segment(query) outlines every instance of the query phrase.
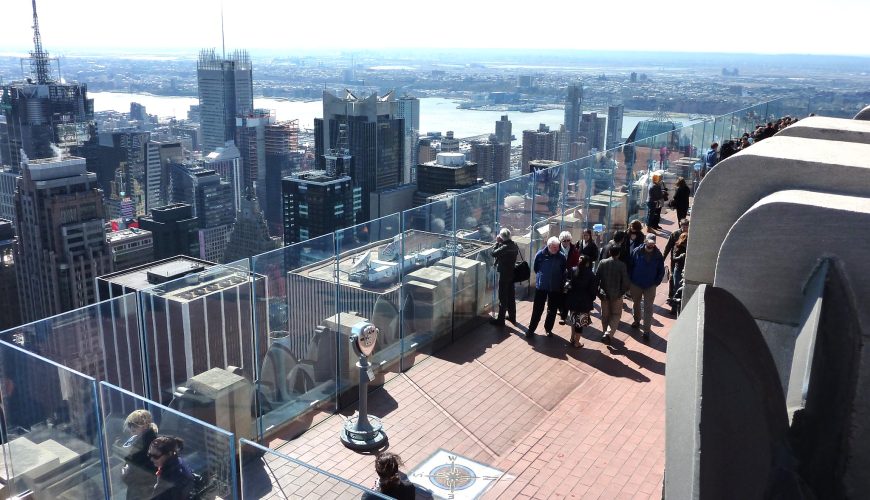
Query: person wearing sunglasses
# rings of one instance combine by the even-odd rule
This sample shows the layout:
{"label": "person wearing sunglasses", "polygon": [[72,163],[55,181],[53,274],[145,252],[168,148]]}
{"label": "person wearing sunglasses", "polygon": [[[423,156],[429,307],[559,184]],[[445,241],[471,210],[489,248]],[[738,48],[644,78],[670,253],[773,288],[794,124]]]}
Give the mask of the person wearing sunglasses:
{"label": "person wearing sunglasses", "polygon": [[185,500],[189,499],[194,488],[194,475],[182,461],[180,457],[184,444],[182,439],[171,436],[158,436],[152,442],[148,451],[148,456],[157,469],[156,474],[157,480],[154,486],[151,498],[155,500]]}

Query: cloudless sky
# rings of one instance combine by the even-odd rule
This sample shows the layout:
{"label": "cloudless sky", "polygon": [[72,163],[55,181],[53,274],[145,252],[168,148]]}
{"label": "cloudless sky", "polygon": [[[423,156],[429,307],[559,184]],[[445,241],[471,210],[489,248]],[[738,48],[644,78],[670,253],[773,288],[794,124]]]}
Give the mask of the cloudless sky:
{"label": "cloudless sky", "polygon": [[[796,0],[751,0],[739,2],[709,2],[698,0],[525,0],[521,1],[477,0],[428,2],[409,0],[356,1],[334,0],[223,0],[227,50],[239,48],[252,50],[269,49],[299,53],[318,48],[352,50],[368,48],[498,48],[720,52],[870,55],[870,47],[865,24],[870,17],[870,0],[827,0],[819,3]],[[220,47],[220,0],[36,0],[44,46],[53,56],[80,51],[134,52],[195,50],[204,47]],[[26,50],[32,46],[32,0],[0,0],[0,53]]]}

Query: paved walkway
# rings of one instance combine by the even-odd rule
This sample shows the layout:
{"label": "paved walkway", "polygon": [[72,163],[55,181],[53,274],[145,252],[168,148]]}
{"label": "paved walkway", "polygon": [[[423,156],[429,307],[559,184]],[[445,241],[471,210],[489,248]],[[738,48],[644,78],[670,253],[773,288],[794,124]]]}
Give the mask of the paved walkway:
{"label": "paved walkway", "polygon": [[[409,472],[440,448],[508,473],[488,489],[483,498],[661,499],[664,460],[664,381],[667,335],[674,320],[664,309],[667,287],[664,282],[657,292],[652,340],[648,343],[641,342],[640,331],[631,329],[630,300],[624,307],[620,332],[609,347],[599,342],[601,333],[597,310],[591,327],[584,329],[584,347],[576,350],[568,345],[569,327],[556,325],[554,338],[538,336],[532,345],[523,337],[524,327],[497,328],[487,325],[393,378],[370,396],[369,411],[383,419],[390,441],[390,450],[401,455]],[[373,456],[350,452],[337,442],[343,419],[353,414],[353,407],[324,421],[293,441],[282,444],[278,451],[369,487],[373,482]],[[299,495],[354,496],[350,492],[326,484],[291,494],[280,484],[307,484],[295,471],[270,460],[265,473],[270,476],[272,490],[258,492],[256,497],[284,498]],[[526,325],[531,313],[531,301],[518,303],[518,317]],[[674,229],[673,214],[662,222]],[[663,248],[667,238],[658,237],[659,248]]]}

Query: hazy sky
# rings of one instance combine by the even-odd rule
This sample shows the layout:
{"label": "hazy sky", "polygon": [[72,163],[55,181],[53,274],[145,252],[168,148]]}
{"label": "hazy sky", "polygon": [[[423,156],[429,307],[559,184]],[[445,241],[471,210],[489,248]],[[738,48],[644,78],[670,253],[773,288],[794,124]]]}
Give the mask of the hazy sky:
{"label": "hazy sky", "polygon": [[[587,50],[622,50],[870,55],[865,24],[870,17],[870,0],[832,0],[810,3],[793,0],[753,0],[741,2],[706,2],[698,0],[583,0],[518,1],[480,0],[430,2],[385,0],[373,1],[224,0],[226,48],[271,49],[298,52],[318,48],[356,49],[369,48],[559,48]],[[220,47],[220,0],[37,0],[44,45],[53,56],[83,50],[130,51],[141,52]],[[32,45],[31,0],[1,0],[3,21],[0,31],[0,53],[24,50]]]}

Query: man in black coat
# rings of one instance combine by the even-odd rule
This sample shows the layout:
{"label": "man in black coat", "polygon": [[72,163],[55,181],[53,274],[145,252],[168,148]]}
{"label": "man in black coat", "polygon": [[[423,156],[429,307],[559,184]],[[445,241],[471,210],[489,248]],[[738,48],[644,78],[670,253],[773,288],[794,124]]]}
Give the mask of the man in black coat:
{"label": "man in black coat", "polygon": [[514,278],[514,270],[519,249],[516,243],[511,240],[511,232],[506,228],[502,228],[497,238],[491,253],[494,258],[499,278],[498,291],[499,309],[497,318],[489,320],[493,324],[500,326],[505,326],[505,313],[510,322],[516,323],[516,308]]}

